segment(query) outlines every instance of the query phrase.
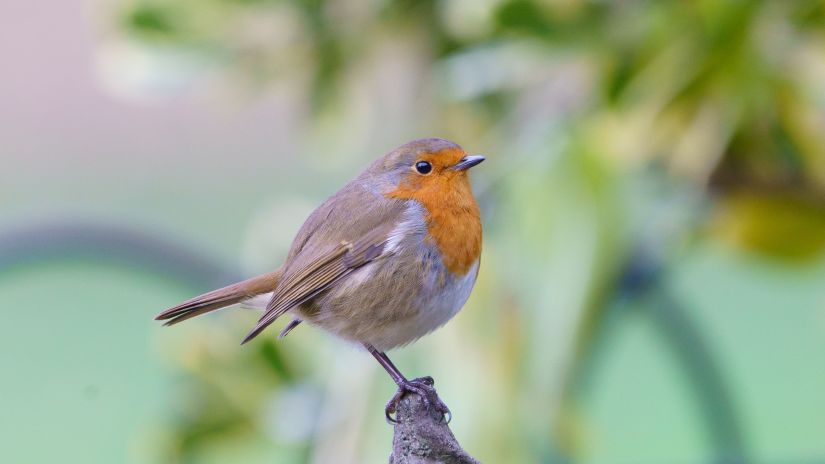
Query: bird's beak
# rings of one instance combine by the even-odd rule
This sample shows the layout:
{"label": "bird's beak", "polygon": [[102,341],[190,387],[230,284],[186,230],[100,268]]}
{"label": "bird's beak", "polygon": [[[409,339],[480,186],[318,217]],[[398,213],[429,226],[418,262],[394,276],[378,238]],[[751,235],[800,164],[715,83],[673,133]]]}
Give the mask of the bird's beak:
{"label": "bird's beak", "polygon": [[451,167],[452,170],[463,171],[468,169],[484,161],[486,157],[478,155],[469,155],[462,158],[458,163]]}

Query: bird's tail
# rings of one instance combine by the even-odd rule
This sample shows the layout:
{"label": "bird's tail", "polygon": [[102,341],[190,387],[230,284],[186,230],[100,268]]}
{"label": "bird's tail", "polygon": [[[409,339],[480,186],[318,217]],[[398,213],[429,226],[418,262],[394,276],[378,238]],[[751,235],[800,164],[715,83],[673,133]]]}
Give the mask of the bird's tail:
{"label": "bird's tail", "polygon": [[165,326],[173,325],[191,318],[232,305],[238,303],[242,303],[252,299],[257,296],[268,293],[273,291],[282,275],[280,270],[262,275],[200,295],[164,311],[154,318],[158,320],[165,320]]}

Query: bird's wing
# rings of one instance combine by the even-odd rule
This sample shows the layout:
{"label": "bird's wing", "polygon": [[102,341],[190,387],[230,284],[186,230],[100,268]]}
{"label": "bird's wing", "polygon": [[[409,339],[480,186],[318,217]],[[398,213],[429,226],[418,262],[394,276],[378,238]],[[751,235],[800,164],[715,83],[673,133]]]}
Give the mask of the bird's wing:
{"label": "bird's wing", "polygon": [[[249,342],[280,316],[293,308],[306,302],[332,286],[360,267],[384,256],[389,252],[386,245],[401,217],[405,206],[403,202],[392,201],[370,211],[345,215],[340,211],[324,212],[324,204],[313,215],[335,220],[339,230],[330,233],[329,227],[316,228],[318,232],[310,233],[311,237],[298,237],[303,243],[299,252],[288,262],[283,276],[274,292],[265,312],[256,325],[244,339],[243,343]],[[324,242],[338,243],[333,246],[318,246]],[[345,239],[346,235],[359,237],[356,239]],[[314,250],[325,250],[320,252]]]}

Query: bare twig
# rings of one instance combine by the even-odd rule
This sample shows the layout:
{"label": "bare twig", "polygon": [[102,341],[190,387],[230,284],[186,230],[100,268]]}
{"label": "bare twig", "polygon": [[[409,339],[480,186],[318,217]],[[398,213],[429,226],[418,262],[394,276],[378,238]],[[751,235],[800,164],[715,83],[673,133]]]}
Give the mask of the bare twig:
{"label": "bare twig", "polygon": [[415,394],[408,393],[399,402],[396,415],[397,422],[394,427],[393,450],[389,460],[390,464],[479,464],[479,462],[464,451],[455,438],[445,421],[440,417],[433,417],[441,414],[431,412],[421,397]]}

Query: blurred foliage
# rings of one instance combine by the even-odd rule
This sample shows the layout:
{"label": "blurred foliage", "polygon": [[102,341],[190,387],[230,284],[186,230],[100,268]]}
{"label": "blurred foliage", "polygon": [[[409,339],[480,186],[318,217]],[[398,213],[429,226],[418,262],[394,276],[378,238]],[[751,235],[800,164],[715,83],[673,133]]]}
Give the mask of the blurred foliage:
{"label": "blurred foliage", "polygon": [[740,243],[749,248],[789,259],[808,261],[818,256],[819,252],[825,245],[825,213],[820,202],[809,198],[802,198],[792,193],[771,193],[752,192],[732,194],[721,203],[714,224],[717,233],[733,242]]}
{"label": "blurred foliage", "polygon": [[[594,357],[620,296],[646,294],[648,287],[628,285],[628,275],[639,269],[639,255],[654,260],[653,271],[661,273],[678,264],[692,245],[707,238],[796,265],[820,259],[825,242],[825,5],[824,1],[728,1],[444,0],[440,1],[206,0],[128,0],[118,14],[125,39],[152,49],[174,49],[218,63],[209,72],[243,84],[254,94],[283,83],[311,108],[312,119],[320,127],[332,120],[346,128],[349,105],[365,95],[354,93],[352,82],[363,78],[370,58],[389,43],[409,41],[416,45],[391,51],[405,53],[425,83],[410,99],[432,99],[431,119],[413,128],[472,141],[502,159],[482,182],[481,197],[487,222],[487,266],[476,291],[497,314],[495,323],[477,323],[476,355],[486,375],[504,379],[496,392],[515,409],[506,427],[494,427],[498,412],[477,426],[493,462],[587,458],[590,446],[575,389]],[[213,396],[205,415],[188,417],[178,429],[182,449],[217,428],[249,427],[251,409],[222,411],[214,406],[227,400]],[[237,369],[268,370],[257,390],[272,388],[290,379],[274,347],[238,362]],[[210,390],[219,379],[199,379],[190,390]],[[728,456],[717,448],[703,456]],[[705,355],[678,362],[706,362]]]}
{"label": "blurred foliage", "polygon": [[[223,71],[244,76],[259,85],[291,75],[308,76],[307,97],[319,112],[336,101],[342,76],[362,64],[356,57],[367,54],[386,33],[408,34],[424,40],[434,63],[500,47],[490,58],[506,66],[517,60],[535,60],[531,54],[515,58],[497,55],[512,51],[501,44],[524,44],[539,53],[585,63],[591,83],[584,107],[571,128],[584,150],[623,164],[659,158],[675,173],[699,184],[711,183],[720,192],[747,189],[766,191],[785,197],[804,195],[821,204],[825,195],[825,145],[822,134],[824,94],[821,83],[825,77],[825,5],[819,0],[786,2],[766,1],[517,1],[423,1],[344,2],[244,0],[135,0],[127,3],[122,13],[124,29],[137,40],[209,55],[221,63]],[[479,72],[490,74],[490,82],[464,99],[486,115],[464,114],[491,128],[517,106],[528,87],[537,85],[526,76],[495,77],[502,71],[479,64]],[[747,242],[761,250],[782,255],[781,249]],[[456,95],[442,94],[443,105],[455,104]],[[466,83],[443,82],[449,93]],[[484,81],[484,76],[461,76],[457,77]]]}
{"label": "blurred foliage", "polygon": [[[258,345],[252,350],[245,350],[241,356],[229,358],[221,354],[227,347],[214,337],[205,337],[203,343],[183,347],[177,362],[186,367],[182,388],[186,391],[187,402],[176,409],[177,417],[172,427],[173,434],[177,439],[176,443],[170,444],[168,459],[175,461],[183,460],[187,452],[203,448],[212,442],[240,435],[247,435],[254,430],[260,412],[255,406],[265,403],[271,391],[282,388],[284,384],[294,380],[294,376],[287,367],[282,355],[274,346],[273,339]],[[234,396],[243,393],[244,402],[233,401]],[[235,340],[226,340],[229,344]]]}

